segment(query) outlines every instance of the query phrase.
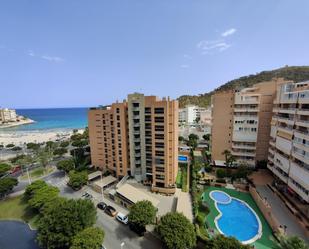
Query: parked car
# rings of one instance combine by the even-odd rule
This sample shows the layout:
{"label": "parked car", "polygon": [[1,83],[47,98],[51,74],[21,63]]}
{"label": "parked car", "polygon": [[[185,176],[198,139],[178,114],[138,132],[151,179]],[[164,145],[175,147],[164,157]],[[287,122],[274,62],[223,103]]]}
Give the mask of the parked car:
{"label": "parked car", "polygon": [[98,208],[102,210],[105,210],[107,206],[107,204],[103,202],[99,202],[97,205],[97,209]]}
{"label": "parked car", "polygon": [[111,206],[107,206],[104,211],[109,215],[113,217],[116,216],[117,212],[115,208]]}
{"label": "parked car", "polygon": [[103,244],[101,248],[102,249],[107,249]]}
{"label": "parked car", "polygon": [[84,197],[86,199],[91,199],[94,197],[92,195],[86,192],[81,196]]}
{"label": "parked car", "polygon": [[116,217],[117,220],[126,225],[127,223],[128,225],[128,216],[127,216],[120,212],[119,211]]}

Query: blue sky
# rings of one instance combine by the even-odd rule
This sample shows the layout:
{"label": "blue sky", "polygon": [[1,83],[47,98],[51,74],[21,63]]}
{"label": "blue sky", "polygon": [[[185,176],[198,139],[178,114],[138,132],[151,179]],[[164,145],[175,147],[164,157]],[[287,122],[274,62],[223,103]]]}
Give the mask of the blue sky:
{"label": "blue sky", "polygon": [[0,5],[0,83],[1,89],[0,106],[19,108],[38,107],[65,107],[94,106],[124,99],[128,93],[137,92],[175,98],[180,95],[205,93],[234,78],[287,65],[309,65],[309,0],[119,0],[1,0]]}

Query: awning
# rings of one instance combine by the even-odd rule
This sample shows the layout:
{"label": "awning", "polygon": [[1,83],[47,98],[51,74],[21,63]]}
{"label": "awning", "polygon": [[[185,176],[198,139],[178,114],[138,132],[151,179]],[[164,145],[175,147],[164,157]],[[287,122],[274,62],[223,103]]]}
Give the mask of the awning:
{"label": "awning", "polygon": [[117,178],[114,177],[110,175],[106,177],[105,176],[102,180],[98,180],[94,182],[94,185],[98,186],[100,188],[104,188],[117,181]]}
{"label": "awning", "polygon": [[96,171],[88,175],[88,181],[90,181],[96,178],[101,177],[102,172],[100,171]]}

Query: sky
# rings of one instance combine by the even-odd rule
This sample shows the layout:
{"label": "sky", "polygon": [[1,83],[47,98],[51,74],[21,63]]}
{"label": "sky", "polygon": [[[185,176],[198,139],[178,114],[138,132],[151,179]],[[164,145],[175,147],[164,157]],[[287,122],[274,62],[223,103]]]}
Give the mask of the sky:
{"label": "sky", "polygon": [[0,0],[0,106],[14,108],[77,107],[85,107],[109,104],[117,100],[122,101],[129,93],[140,92],[150,95],[177,97],[186,94],[200,94],[210,91],[228,81],[242,76],[289,65],[309,65],[309,0],[303,0],[77,0]]}

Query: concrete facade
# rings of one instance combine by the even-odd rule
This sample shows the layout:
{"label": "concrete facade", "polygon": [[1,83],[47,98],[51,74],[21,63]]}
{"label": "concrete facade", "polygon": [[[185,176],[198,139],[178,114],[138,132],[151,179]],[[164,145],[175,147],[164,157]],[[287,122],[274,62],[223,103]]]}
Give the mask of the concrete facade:
{"label": "concrete facade", "polygon": [[274,80],[257,84],[249,88],[242,89],[241,91],[232,91],[221,93],[216,93],[212,98],[212,156],[214,164],[223,166],[225,158],[221,153],[225,150],[229,150],[238,163],[243,162],[249,166],[254,167],[258,161],[267,160],[270,132],[270,123],[272,115],[273,102],[278,84],[285,82],[281,79],[274,79]]}
{"label": "concrete facade", "polygon": [[269,144],[268,167],[280,182],[286,184],[288,190],[296,195],[302,200],[309,204],[309,81],[305,82],[297,83],[287,83],[279,85],[278,84],[276,97],[274,101],[273,116],[271,122],[271,131]]}
{"label": "concrete facade", "polygon": [[173,193],[175,188],[175,184],[178,168],[178,102],[167,98],[160,99],[154,96],[144,96],[143,94],[136,93],[128,95],[128,100],[121,103],[115,103],[110,106],[95,108],[90,109],[88,115],[89,131],[92,165],[105,171],[109,171],[119,178],[128,175],[134,176],[136,180],[151,184],[153,191]]}

